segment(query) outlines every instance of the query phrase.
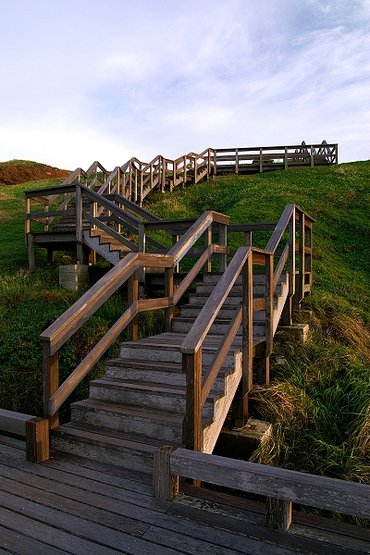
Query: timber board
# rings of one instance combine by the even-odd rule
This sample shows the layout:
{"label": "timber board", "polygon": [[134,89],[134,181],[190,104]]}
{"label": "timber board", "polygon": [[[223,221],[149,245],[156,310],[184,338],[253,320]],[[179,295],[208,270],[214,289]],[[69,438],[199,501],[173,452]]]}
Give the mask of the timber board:
{"label": "timber board", "polygon": [[69,455],[58,455],[44,463],[37,465],[25,461],[25,447],[22,441],[0,436],[0,553],[9,552],[24,554],[45,553],[53,555],[64,553],[88,553],[94,555],[109,555],[115,553],[130,553],[140,555],[162,555],[178,553],[192,554],[245,555],[292,555],[297,552],[310,553],[366,553],[366,544],[362,542],[340,546],[340,537],[334,547],[326,541],[266,529],[261,523],[262,518],[240,509],[238,518],[233,518],[225,509],[224,513],[207,510],[205,506],[191,507],[179,502],[158,503],[151,496],[150,476]]}

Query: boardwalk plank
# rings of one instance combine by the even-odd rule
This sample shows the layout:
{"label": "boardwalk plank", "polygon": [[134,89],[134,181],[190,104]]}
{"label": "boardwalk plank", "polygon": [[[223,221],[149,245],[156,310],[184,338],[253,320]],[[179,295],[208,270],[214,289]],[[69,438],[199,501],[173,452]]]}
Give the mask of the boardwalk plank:
{"label": "boardwalk plank", "polygon": [[[42,545],[40,550],[33,552],[48,553],[52,553],[51,546],[55,548],[56,553],[62,552],[65,553],[64,549],[68,548],[68,553],[85,555],[87,553],[90,555],[114,555],[116,551],[98,544],[70,534],[58,528],[54,528],[42,522],[38,522],[24,515],[3,508],[0,512],[0,524],[12,531],[11,537],[15,537],[26,534],[30,540],[39,541]],[[0,531],[0,537],[3,537]]]}
{"label": "boardwalk plank", "polygon": [[5,548],[10,551],[3,551],[6,553],[19,553],[23,555],[34,555],[37,553],[46,553],[49,555],[62,555],[68,553],[68,551],[62,550],[33,539],[21,533],[14,533],[14,531],[0,525],[0,547]]}
{"label": "boardwalk plank", "polygon": [[[31,465],[25,461],[16,460],[9,457],[4,463],[5,466],[26,472],[30,475],[54,481],[51,486],[53,492],[68,496],[74,494],[70,488],[64,488],[62,485],[74,487],[93,493],[122,501],[143,507],[152,508],[159,512],[164,512],[165,506],[160,510],[154,498],[137,492],[133,492],[107,483],[103,485],[97,481],[75,474],[71,474],[52,467],[52,465]],[[28,482],[32,485],[32,481]]]}
{"label": "boardwalk plank", "polygon": [[[173,555],[176,551],[161,546],[159,547],[154,544],[142,539],[126,533],[124,533],[119,530],[120,519],[116,517],[116,527],[111,521],[112,527],[105,526],[96,522],[92,522],[65,512],[62,506],[57,509],[23,498],[20,505],[20,491],[17,496],[2,490],[0,497],[0,504],[4,507],[16,513],[20,511],[35,521],[46,522],[50,525],[76,536],[95,542],[99,545],[105,546],[114,549],[117,553],[121,552],[136,555]],[[34,551],[32,555],[39,552],[43,551]],[[0,484],[3,485],[3,479]]]}

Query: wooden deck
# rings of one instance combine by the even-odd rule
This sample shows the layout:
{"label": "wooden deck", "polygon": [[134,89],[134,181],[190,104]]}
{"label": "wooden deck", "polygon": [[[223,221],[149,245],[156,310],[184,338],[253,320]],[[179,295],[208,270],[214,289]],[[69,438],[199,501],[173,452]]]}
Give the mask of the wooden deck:
{"label": "wooden deck", "polygon": [[310,516],[308,525],[303,523],[303,516],[294,518],[295,523],[288,534],[264,528],[260,504],[254,501],[253,510],[245,510],[245,500],[239,499],[232,506],[224,494],[202,490],[199,498],[190,497],[191,488],[174,502],[159,502],[152,497],[151,476],[95,462],[69,455],[59,454],[42,464],[37,465],[25,461],[25,445],[22,441],[0,435],[0,553],[41,554],[74,553],[105,554],[122,553],[160,555],[173,553],[230,555],[234,554],[267,555],[272,554],[287,555],[295,553],[340,554],[370,553],[370,531]]}

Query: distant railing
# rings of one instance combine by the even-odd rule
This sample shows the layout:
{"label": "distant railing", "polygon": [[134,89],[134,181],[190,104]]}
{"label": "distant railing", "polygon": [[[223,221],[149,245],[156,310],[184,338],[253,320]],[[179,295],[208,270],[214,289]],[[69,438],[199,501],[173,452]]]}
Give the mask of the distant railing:
{"label": "distant railing", "polygon": [[79,168],[66,178],[62,184],[68,185],[77,181],[101,194],[117,193],[141,205],[146,197],[152,190],[171,191],[176,187],[197,183],[202,179],[226,173],[242,174],[269,171],[300,166],[313,166],[333,164],[338,163],[338,145],[325,143],[305,145],[304,141],[299,145],[255,147],[244,147],[221,149],[208,148],[200,153],[191,152],[172,160],[159,154],[149,162],[144,162],[134,157],[121,166],[117,166],[113,171],[109,172],[98,162],[94,162],[86,172]]}

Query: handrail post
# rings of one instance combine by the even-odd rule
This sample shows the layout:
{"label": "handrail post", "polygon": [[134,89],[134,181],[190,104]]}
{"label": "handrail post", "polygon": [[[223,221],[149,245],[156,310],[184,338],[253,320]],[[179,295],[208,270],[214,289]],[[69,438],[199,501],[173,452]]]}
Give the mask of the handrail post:
{"label": "handrail post", "polygon": [[310,160],[310,166],[313,167],[314,165],[314,149],[313,145],[311,145]]}
{"label": "handrail post", "polygon": [[[212,225],[210,225],[206,231],[206,248],[208,249],[212,244]],[[207,273],[211,273],[212,271],[212,261],[211,257],[209,257],[206,264],[206,271]]]}
{"label": "handrail post", "polygon": [[76,185],[76,253],[77,263],[81,263],[83,258],[82,235],[83,220],[82,219],[82,200],[81,187],[78,185]]}
{"label": "handrail post", "polygon": [[235,174],[238,175],[239,173],[239,156],[238,149],[235,149]]}
{"label": "handrail post", "polygon": [[213,175],[216,176],[217,174],[217,151],[215,148],[214,153],[214,162]]}
{"label": "handrail post", "polygon": [[236,406],[235,417],[235,426],[240,427],[244,426],[248,418],[248,395],[253,386],[253,262],[251,253],[250,253],[242,271],[242,378],[240,386],[240,403]]}
{"label": "handrail post", "polygon": [[[265,301],[266,323],[266,358],[268,358],[272,352],[273,348],[273,323],[274,313],[274,288],[273,284],[274,276],[274,256],[275,255],[271,254],[266,255],[265,272],[265,288],[266,286],[265,295]],[[268,376],[266,376],[266,384],[268,381]]]}
{"label": "handrail post", "polygon": [[[174,271],[173,267],[165,269],[165,296],[172,300],[174,290]],[[165,309],[165,331],[170,332],[172,328],[173,311],[173,307],[171,306]]]}
{"label": "handrail post", "polygon": [[259,166],[259,172],[262,173],[263,171],[263,150],[264,149],[260,148]]}
{"label": "handrail post", "polygon": [[191,354],[182,354],[182,368],[183,372],[186,376],[186,409],[184,437],[183,441],[187,449],[198,451],[202,451],[202,415],[201,398],[202,376],[202,349],[201,346],[198,350]]}
{"label": "handrail post", "polygon": [[300,229],[299,234],[299,271],[296,277],[296,281],[295,302],[295,306],[299,309],[304,296],[305,272],[305,214],[299,211],[298,213],[299,219],[299,225]]}
{"label": "handrail post", "polygon": [[[227,235],[228,228],[227,224],[219,224],[219,244],[222,246],[227,247],[228,238]],[[220,272],[225,272],[227,267],[227,253],[225,253],[220,255]]]}
{"label": "handrail post", "polygon": [[291,218],[289,225],[289,288],[288,297],[283,311],[282,318],[282,324],[290,326],[293,322],[293,300],[295,292],[295,283],[296,275],[295,277],[296,265],[296,210],[294,206],[292,213]]}
{"label": "handrail post", "polygon": [[[138,272],[134,272],[132,276],[128,279],[128,304],[131,305],[138,302],[139,294],[139,285]],[[136,315],[132,320],[128,326],[127,335],[129,341],[136,341],[138,338],[138,316]]]}
{"label": "handrail post", "polygon": [[57,411],[52,417],[49,413],[49,399],[57,390],[59,386],[59,361],[58,352],[51,354],[50,342],[47,340],[43,340],[43,414],[45,418],[48,418],[49,422],[49,430],[59,426],[59,416]]}
{"label": "handrail post", "polygon": [[288,168],[288,151],[287,147],[285,147],[284,158],[284,169],[287,170]]}

